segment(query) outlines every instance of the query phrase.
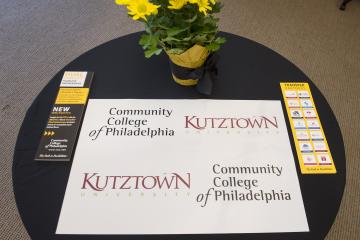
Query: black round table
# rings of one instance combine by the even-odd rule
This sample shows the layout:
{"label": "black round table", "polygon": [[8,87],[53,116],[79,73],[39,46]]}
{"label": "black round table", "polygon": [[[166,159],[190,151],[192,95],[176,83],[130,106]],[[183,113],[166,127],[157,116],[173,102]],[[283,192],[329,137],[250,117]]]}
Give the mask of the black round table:
{"label": "black round table", "polygon": [[[215,82],[211,99],[282,100],[279,82],[308,82],[332,153],[338,174],[325,174],[305,175],[301,174],[288,120],[287,125],[308,221],[310,232],[298,233],[191,235],[105,235],[101,236],[79,235],[54,235],[71,167],[71,162],[54,163],[38,162],[33,159],[54,100],[64,71],[93,71],[95,75],[89,98],[115,99],[120,98],[165,99],[196,99],[205,97],[197,92],[195,88],[179,86],[172,80],[167,56],[163,54],[146,60],[142,49],[137,43],[141,33],[136,33],[110,41],[83,54],[58,72],[33,102],[26,115],[19,133],[15,149],[13,168],[13,183],[17,206],[24,224],[31,237],[36,240],[65,239],[199,239],[277,239],[321,240],[325,238],[334,221],[340,205],[345,185],[346,169],[344,146],[340,129],[332,110],[322,94],[303,72],[290,62],[275,52],[253,41],[227,33],[220,33],[227,38],[227,43],[220,49],[219,79]],[[286,110],[282,101],[284,114]]]}

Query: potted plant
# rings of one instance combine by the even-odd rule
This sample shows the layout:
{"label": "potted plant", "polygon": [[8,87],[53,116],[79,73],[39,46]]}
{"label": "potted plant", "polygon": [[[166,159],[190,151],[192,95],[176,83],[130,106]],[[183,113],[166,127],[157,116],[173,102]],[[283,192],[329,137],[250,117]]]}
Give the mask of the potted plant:
{"label": "potted plant", "polygon": [[145,51],[145,57],[149,58],[154,55],[158,55],[164,50],[169,57],[173,78],[179,84],[186,86],[191,86],[198,85],[198,90],[205,94],[210,94],[212,86],[212,80],[216,78],[217,72],[216,66],[217,56],[212,53],[219,50],[221,45],[226,42],[224,38],[218,36],[218,21],[220,20],[213,15],[221,11],[222,4],[215,0],[115,0],[115,4],[127,6],[128,11],[128,15],[137,21],[144,23],[146,33],[142,35],[139,42]]}

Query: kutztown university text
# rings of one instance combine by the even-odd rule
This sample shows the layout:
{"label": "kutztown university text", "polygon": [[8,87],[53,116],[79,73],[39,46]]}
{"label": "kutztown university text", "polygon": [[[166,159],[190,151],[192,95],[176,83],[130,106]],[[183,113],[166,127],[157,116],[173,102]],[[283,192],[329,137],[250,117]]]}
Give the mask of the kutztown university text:
{"label": "kutztown university text", "polygon": [[[211,187],[208,190],[207,195],[211,195],[215,201],[264,201],[267,203],[278,200],[291,200],[290,194],[281,190],[277,190],[273,189],[269,191],[265,191],[261,189],[261,183],[256,177],[260,175],[271,175],[275,177],[281,177],[284,168],[268,164],[264,166],[223,166],[219,164],[213,164],[211,173],[215,175],[209,183]],[[174,172],[158,175],[105,175],[98,173],[83,173],[81,188],[83,190],[92,190],[98,192],[107,191],[131,190],[152,191],[173,191],[184,190],[188,191],[191,190],[192,182],[191,173],[183,173]],[[245,175],[250,178],[240,178]]]}

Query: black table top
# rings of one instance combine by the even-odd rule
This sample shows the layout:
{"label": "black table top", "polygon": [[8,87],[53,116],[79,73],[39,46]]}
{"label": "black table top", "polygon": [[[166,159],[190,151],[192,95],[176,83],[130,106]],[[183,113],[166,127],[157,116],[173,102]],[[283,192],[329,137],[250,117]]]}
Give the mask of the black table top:
{"label": "black table top", "polygon": [[[227,43],[220,49],[219,80],[215,82],[212,95],[208,97],[199,94],[195,88],[177,85],[172,79],[167,56],[163,54],[158,57],[146,59],[141,48],[137,43],[141,33],[135,33],[116,39],[92,49],[79,57],[58,72],[33,102],[26,115],[19,133],[15,149],[13,167],[13,182],[16,201],[21,217],[28,232],[32,238],[37,240],[62,239],[222,239],[297,239],[301,240],[310,239],[314,240],[324,239],[334,221],[340,205],[345,185],[346,167],[344,146],[340,129],[332,110],[322,94],[303,72],[282,56],[260,44],[245,38],[226,33],[220,33],[227,38]],[[195,99],[202,98],[219,99],[266,100],[283,100],[279,82],[309,82],[312,93],[337,170],[337,174],[321,175],[305,175],[301,174],[292,135],[290,138],[294,157],[310,231],[306,233],[234,234],[204,235],[135,235],[131,236],[119,235],[115,236],[63,235],[54,235],[71,167],[71,162],[50,163],[33,161],[37,148],[64,71],[94,71],[95,77],[89,98],[115,99],[128,98],[153,99]],[[288,133],[291,135],[291,128],[287,119]],[[282,101],[284,114],[286,109]]]}

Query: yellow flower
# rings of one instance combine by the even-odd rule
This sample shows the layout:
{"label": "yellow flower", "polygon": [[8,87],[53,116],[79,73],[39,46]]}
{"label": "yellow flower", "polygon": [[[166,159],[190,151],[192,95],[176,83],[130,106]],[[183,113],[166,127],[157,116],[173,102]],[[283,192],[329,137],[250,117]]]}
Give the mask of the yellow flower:
{"label": "yellow flower", "polygon": [[[135,20],[137,20],[141,18],[145,20],[146,20],[146,16],[149,16],[153,14],[157,14],[158,12],[158,10],[157,9],[161,6],[159,5],[155,5],[151,3],[147,0],[131,0],[127,5],[127,7],[129,11],[128,14],[133,16],[131,17]],[[124,1],[126,0],[122,0]]]}
{"label": "yellow flower", "polygon": [[[201,0],[187,0],[191,3],[193,3],[198,4],[196,3],[201,2]],[[213,4],[217,3],[216,2],[216,0],[208,0]]]}
{"label": "yellow flower", "polygon": [[209,10],[213,10],[212,9],[210,5],[209,1],[212,3],[210,4],[215,4],[216,2],[216,0],[187,0],[189,1],[189,3],[197,4],[199,9],[199,12],[201,12],[205,14],[206,15]]}
{"label": "yellow flower", "polygon": [[[209,5],[209,1],[207,0],[197,0],[197,4],[199,8],[199,12],[201,12],[205,14],[203,15],[207,15],[207,11],[209,10],[213,10],[212,9]],[[212,1],[214,0],[209,0]]]}
{"label": "yellow flower", "polygon": [[187,0],[169,0],[169,2],[170,6],[167,8],[172,9],[180,9],[189,1]]}
{"label": "yellow flower", "polygon": [[115,0],[115,3],[118,5],[130,5],[128,4],[132,1],[130,0]]}

